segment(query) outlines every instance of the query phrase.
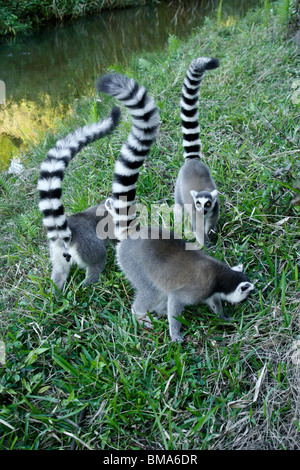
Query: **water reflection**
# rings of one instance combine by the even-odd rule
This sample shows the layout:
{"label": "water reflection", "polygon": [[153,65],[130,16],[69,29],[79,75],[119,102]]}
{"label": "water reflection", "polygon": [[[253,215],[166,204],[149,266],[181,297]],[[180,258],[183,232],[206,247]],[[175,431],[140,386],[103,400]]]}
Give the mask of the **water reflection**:
{"label": "water reflection", "polygon": [[[25,150],[28,142],[37,140],[41,132],[55,126],[55,120],[70,112],[74,99],[78,98],[94,89],[95,79],[111,65],[120,63],[125,65],[129,62],[132,52],[151,51],[157,50],[165,46],[169,35],[173,34],[180,38],[188,36],[194,27],[201,25],[206,16],[215,15],[218,1],[206,0],[175,0],[155,5],[102,12],[99,16],[85,19],[63,26],[52,27],[31,36],[21,36],[0,46],[0,80],[4,80],[6,87],[6,106],[0,105],[0,164],[5,165],[14,156]],[[257,2],[249,0],[223,0],[223,15],[240,15]]]}

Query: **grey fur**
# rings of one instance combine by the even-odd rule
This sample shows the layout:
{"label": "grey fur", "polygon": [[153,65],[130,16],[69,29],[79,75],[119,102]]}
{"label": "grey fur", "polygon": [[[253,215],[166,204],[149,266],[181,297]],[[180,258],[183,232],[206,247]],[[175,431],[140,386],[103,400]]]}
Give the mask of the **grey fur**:
{"label": "grey fur", "polygon": [[67,217],[67,222],[72,234],[72,240],[67,250],[62,240],[58,238],[49,242],[50,256],[52,263],[52,271],[51,278],[53,282],[59,290],[63,290],[65,284],[68,278],[72,264],[77,264],[79,268],[86,270],[86,275],[83,284],[87,286],[92,283],[96,283],[105,266],[107,257],[107,246],[109,241],[114,242],[115,238],[113,231],[106,233],[100,229],[103,220],[108,226],[108,231],[112,226],[112,217],[106,210],[104,202],[98,206],[93,206],[83,211]]}
{"label": "grey fur", "polygon": [[[180,170],[176,181],[174,199],[175,197],[175,215],[177,223],[181,223],[182,213],[182,209],[184,209],[184,215],[187,215],[192,225],[192,230],[197,240],[200,245],[207,245],[211,231],[215,230],[219,217],[219,202],[217,194],[217,189],[215,184],[206,165],[200,160],[193,159],[191,160],[186,160]],[[205,204],[211,204],[209,210],[205,209]],[[197,205],[198,200],[200,205],[199,209]],[[193,191],[195,194],[193,197]]]}
{"label": "grey fur", "polygon": [[219,216],[219,201],[217,188],[208,168],[201,160],[203,156],[201,148],[199,121],[199,93],[200,87],[205,70],[212,69],[218,67],[219,63],[216,59],[203,57],[195,59],[192,61],[186,74],[182,90],[181,105],[181,113],[184,154],[185,162],[180,170],[176,181],[174,194],[176,207],[175,215],[177,223],[181,225],[182,209],[188,217],[192,225],[192,230],[198,242],[202,245],[208,242],[211,231],[215,230]]}
{"label": "grey fur", "polygon": [[[214,312],[224,319],[221,300],[225,300],[236,303],[246,299],[254,288],[246,275],[241,272],[241,266],[231,268],[206,254],[201,250],[189,250],[186,242],[177,238],[175,234],[166,230],[161,230],[157,227],[137,228],[132,217],[124,215],[122,220],[130,223],[130,227],[126,224],[126,233],[119,230],[119,210],[122,199],[134,188],[134,193],[129,200],[132,205],[135,200],[135,185],[138,172],[134,173],[134,184],[125,177],[131,174],[131,164],[134,159],[135,152],[134,148],[130,153],[122,152],[116,164],[113,185],[113,197],[106,200],[106,207],[113,217],[116,235],[119,240],[117,247],[117,260],[120,267],[135,289],[135,297],[132,307],[132,311],[136,316],[138,322],[151,329],[152,324],[147,312],[154,312],[161,316],[167,312],[171,341],[182,341],[181,324],[178,318],[186,305],[193,305],[201,302],[207,304]],[[114,96],[122,97],[127,95],[133,88],[132,82],[126,77],[116,80],[112,77],[106,76],[104,91],[111,90],[109,83],[113,80],[114,90]],[[131,91],[130,96],[139,112],[141,123],[139,127],[138,138],[142,141],[146,140],[143,134],[144,120],[146,116],[145,109],[143,105],[147,100],[139,101],[139,85],[135,83],[134,92]],[[151,105],[152,127],[158,127],[157,113],[155,104],[152,100]],[[139,170],[151,147],[139,160]],[[151,135],[155,134],[153,128]]]}
{"label": "grey fur", "polygon": [[134,240],[130,238],[121,241],[117,247],[117,259],[120,267],[135,289],[136,293],[132,309],[139,322],[146,327],[151,328],[151,321],[147,312],[163,315],[167,313],[171,341],[182,341],[181,324],[177,317],[182,315],[185,306],[203,303],[209,306],[212,311],[224,320],[231,320],[223,315],[222,300],[226,300],[232,303],[239,303],[247,298],[254,288],[248,277],[240,271],[241,267],[232,268],[207,255],[201,250],[189,250],[185,241],[178,239],[171,233],[151,226],[152,236],[159,239],[150,239],[148,229],[142,228],[139,239]]}
{"label": "grey fur", "polygon": [[51,278],[58,289],[62,291],[70,271],[71,266],[74,262],[81,268],[86,269],[85,286],[97,281],[105,265],[106,259],[106,248],[109,238],[114,239],[114,235],[112,231],[108,234],[103,232],[104,219],[111,228],[112,224],[111,215],[106,211],[104,203],[98,206],[93,206],[79,213],[66,217],[61,197],[62,193],[62,182],[65,171],[70,161],[83,147],[92,142],[111,133],[119,123],[120,109],[116,107],[111,112],[110,116],[96,123],[78,129],[57,142],[55,147],[50,150],[41,165],[38,186],[40,197],[39,208],[43,215],[43,223],[46,227],[49,240],[50,257],[52,262],[52,271]]}

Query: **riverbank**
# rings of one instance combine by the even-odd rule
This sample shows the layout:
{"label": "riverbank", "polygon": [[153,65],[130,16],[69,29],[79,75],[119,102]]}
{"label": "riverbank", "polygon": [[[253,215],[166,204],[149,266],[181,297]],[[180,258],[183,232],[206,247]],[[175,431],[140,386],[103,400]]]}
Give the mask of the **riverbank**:
{"label": "riverbank", "polygon": [[[161,131],[139,179],[137,199],[150,208],[151,203],[172,205],[175,179],[183,162],[182,153],[179,102],[183,78],[191,60],[201,54],[220,58],[221,67],[206,74],[201,90],[200,124],[204,155],[221,193],[221,217],[211,250],[215,257],[231,265],[241,262],[256,287],[253,297],[242,305],[224,305],[226,316],[235,315],[231,324],[220,321],[203,305],[187,308],[184,319],[185,341],[182,345],[170,344],[166,318],[156,320],[153,331],[142,330],[129,312],[133,291],[115,263],[114,249],[110,247],[107,265],[97,285],[82,287],[84,273],[74,269],[64,293],[56,298],[49,282],[50,268],[47,244],[38,208],[37,181],[40,163],[57,139],[79,126],[92,122],[108,113],[113,101],[102,97],[100,104],[94,97],[78,100],[74,114],[63,121],[54,136],[51,132],[27,153],[27,169],[18,176],[1,176],[1,297],[0,336],[6,352],[0,349],[1,370],[0,449],[49,449],[162,450],[214,450],[218,449],[299,450],[299,268],[297,263],[299,207],[299,49],[287,36],[279,20],[278,2],[269,9],[266,1],[265,8],[248,13],[244,19],[209,20],[185,42],[170,36],[166,51],[132,57],[130,66],[117,71],[133,76],[149,90],[160,109]],[[68,213],[81,210],[110,195],[113,166],[131,125],[123,109],[120,126],[112,136],[83,150],[69,166],[63,185],[63,199]]]}
{"label": "riverbank", "polygon": [[99,14],[102,10],[120,8],[124,8],[132,6],[140,6],[150,2],[154,2],[157,0],[82,0],[79,2],[75,0],[61,1],[63,0],[39,0],[38,2],[34,0],[7,0],[5,6],[0,6],[0,37],[5,37],[14,36],[20,32],[35,30],[44,26],[49,23],[60,22],[85,16]]}

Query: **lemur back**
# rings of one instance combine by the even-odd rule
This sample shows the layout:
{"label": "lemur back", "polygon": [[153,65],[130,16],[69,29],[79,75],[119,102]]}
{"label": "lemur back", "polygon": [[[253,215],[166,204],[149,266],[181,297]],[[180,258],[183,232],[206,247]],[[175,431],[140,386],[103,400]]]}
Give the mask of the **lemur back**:
{"label": "lemur back", "polygon": [[184,157],[185,161],[178,175],[175,186],[175,200],[176,210],[175,215],[177,224],[182,224],[182,209],[191,221],[193,233],[200,245],[206,244],[209,239],[210,232],[215,229],[219,215],[219,207],[218,192],[214,181],[207,166],[202,161],[203,156],[201,147],[199,119],[199,99],[200,87],[205,71],[219,66],[219,60],[205,57],[194,59],[191,63],[187,71],[182,88],[181,105],[181,115],[183,139]]}
{"label": "lemur back", "polygon": [[[98,89],[116,97],[124,103],[132,117],[133,123],[127,142],[123,145],[119,159],[116,163],[113,185],[113,197],[107,199],[106,206],[113,218],[115,226],[115,234],[119,241],[117,248],[117,262],[135,289],[135,298],[131,309],[140,324],[150,328],[152,324],[147,312],[155,312],[160,315],[167,313],[171,340],[182,341],[181,324],[178,318],[186,305],[193,305],[203,301],[217,314],[224,319],[221,300],[237,303],[247,298],[254,287],[239,266],[232,268],[207,255],[201,250],[189,250],[188,244],[171,232],[154,226],[138,228],[135,211],[130,212],[127,207],[134,207],[136,183],[140,168],[147,156],[158,132],[159,116],[154,100],[148,96],[145,89],[127,77],[113,74],[107,76],[99,82]],[[124,208],[127,196],[129,201],[124,213],[120,216],[120,207]],[[120,222],[124,224],[120,230]]]}
{"label": "lemur back", "polygon": [[37,187],[40,195],[39,208],[43,215],[43,224],[46,228],[49,241],[50,256],[52,263],[52,270],[51,279],[59,290],[63,289],[73,263],[77,263],[80,268],[86,269],[86,277],[83,284],[87,285],[98,280],[100,274],[104,268],[106,260],[106,248],[109,238],[114,239],[114,234],[104,232],[99,223],[104,220],[111,224],[111,217],[105,208],[104,202],[98,206],[93,206],[81,212],[67,217],[65,213],[62,201],[62,182],[67,167],[72,158],[85,146],[111,133],[119,123],[120,111],[119,107],[114,107],[109,117],[98,122],[78,129],[57,142],[55,146],[48,153],[40,168],[40,174]]}

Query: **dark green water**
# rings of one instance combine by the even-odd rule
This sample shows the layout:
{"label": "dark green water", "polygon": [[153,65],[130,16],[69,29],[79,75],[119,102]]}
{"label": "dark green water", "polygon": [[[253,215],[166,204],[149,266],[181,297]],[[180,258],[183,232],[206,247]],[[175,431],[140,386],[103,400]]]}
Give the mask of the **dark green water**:
{"label": "dark green water", "polygon": [[[75,99],[80,97],[93,88],[96,78],[104,72],[112,65],[127,64],[133,52],[142,56],[144,50],[148,52],[165,48],[170,34],[183,38],[188,36],[194,28],[202,24],[205,17],[216,17],[219,1],[207,0],[175,0],[170,2],[164,1],[158,5],[148,5],[143,7],[101,12],[99,16],[45,29],[29,36],[19,36],[0,45],[0,80],[4,81],[6,86],[6,106],[0,104],[0,167],[6,167],[12,158],[22,156],[29,142],[39,140],[41,132],[55,127],[55,121],[71,111]],[[257,5],[257,0],[222,0],[222,18],[242,16],[248,8]]]}

